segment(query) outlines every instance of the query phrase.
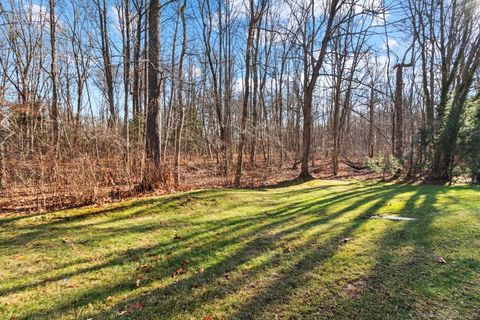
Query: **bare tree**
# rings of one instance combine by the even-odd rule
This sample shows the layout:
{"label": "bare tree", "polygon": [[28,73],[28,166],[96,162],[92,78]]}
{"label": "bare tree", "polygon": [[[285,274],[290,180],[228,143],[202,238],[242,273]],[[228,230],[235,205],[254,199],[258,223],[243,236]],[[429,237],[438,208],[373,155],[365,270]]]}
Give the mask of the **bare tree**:
{"label": "bare tree", "polygon": [[106,95],[108,104],[108,124],[111,129],[115,126],[117,118],[115,106],[114,95],[114,90],[113,75],[111,57],[110,44],[110,40],[108,31],[107,10],[106,4],[106,0],[94,0],[97,7],[98,13],[100,32],[101,46],[101,50],[103,61],[104,76],[105,78]]}
{"label": "bare tree", "polygon": [[[324,19],[317,23],[315,16],[315,2],[311,1],[306,9],[307,13],[306,19],[312,19],[312,32],[307,35],[307,21],[305,21],[305,28],[301,29],[304,66],[303,93],[303,105],[302,103],[303,115],[302,151],[301,160],[301,167],[300,178],[305,179],[311,178],[308,163],[310,155],[312,126],[312,112],[313,96],[314,90],[327,54],[327,48],[332,36],[335,18],[344,2],[340,0],[331,0],[326,3]],[[320,47],[317,51],[314,44],[320,42]],[[322,40],[317,39],[323,34]]]}
{"label": "bare tree", "polygon": [[186,51],[187,41],[187,35],[185,14],[186,4],[186,0],[184,0],[179,9],[179,14],[181,18],[182,30],[182,43],[179,63],[178,70],[178,86],[177,88],[178,92],[177,96],[178,98],[177,105],[178,113],[176,131],[175,154],[175,164],[174,180],[176,185],[180,184],[179,183],[180,177],[180,156],[182,137],[182,133],[184,122],[184,100],[183,96],[184,82],[184,72],[183,68]]}
{"label": "bare tree", "polygon": [[161,81],[160,46],[160,24],[159,22],[161,10],[161,4],[159,0],[150,0],[148,7],[148,103],[146,136],[147,142],[147,153],[149,157],[153,162],[155,168],[158,172],[161,167],[161,105],[160,107],[161,99],[160,95]]}
{"label": "bare tree", "polygon": [[55,4],[55,0],[49,0],[49,16],[50,36],[51,64],[50,75],[52,83],[52,92],[51,113],[52,117],[53,137],[53,141],[57,148],[58,147],[59,137],[59,132],[58,115],[59,111],[58,102],[57,77],[56,50],[55,42],[56,40],[56,27]]}
{"label": "bare tree", "polygon": [[250,73],[252,68],[251,61],[251,57],[253,45],[254,31],[257,25],[261,20],[266,8],[267,2],[266,0],[262,0],[258,3],[253,0],[249,0],[249,19],[247,31],[247,37],[245,61],[245,76],[243,86],[244,84],[244,93],[242,107],[242,111],[240,131],[240,138],[239,142],[237,164],[235,178],[235,185],[239,186],[241,182],[241,178],[243,161],[243,154],[246,137],[246,124],[248,113],[248,104],[250,96]]}

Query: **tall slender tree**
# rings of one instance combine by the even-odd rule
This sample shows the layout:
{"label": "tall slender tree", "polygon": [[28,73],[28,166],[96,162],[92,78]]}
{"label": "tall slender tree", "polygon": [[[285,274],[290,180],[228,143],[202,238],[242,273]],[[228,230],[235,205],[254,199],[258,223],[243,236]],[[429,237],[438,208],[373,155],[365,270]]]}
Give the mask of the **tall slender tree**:
{"label": "tall slender tree", "polygon": [[161,95],[161,74],[160,51],[160,23],[161,5],[160,0],[150,0],[148,7],[148,98],[147,117],[146,140],[147,154],[150,160],[153,161],[154,166],[157,171],[156,174],[157,178],[161,167]]}
{"label": "tall slender tree", "polygon": [[53,138],[53,142],[56,148],[58,148],[59,138],[59,111],[58,100],[57,77],[57,68],[56,45],[56,27],[55,4],[55,0],[49,0],[49,15],[50,37],[51,62],[50,75],[52,83],[52,90],[51,113],[52,118]]}

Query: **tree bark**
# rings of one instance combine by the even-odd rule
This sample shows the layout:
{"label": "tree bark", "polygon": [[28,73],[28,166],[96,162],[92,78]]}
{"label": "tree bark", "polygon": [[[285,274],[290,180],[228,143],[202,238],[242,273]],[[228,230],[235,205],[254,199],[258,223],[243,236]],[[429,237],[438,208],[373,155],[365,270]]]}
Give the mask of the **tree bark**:
{"label": "tree bark", "polygon": [[161,10],[161,5],[159,0],[150,0],[148,11],[148,98],[147,125],[146,141],[147,155],[153,163],[158,175],[161,168],[161,121],[160,94],[161,90],[160,55],[160,31],[159,18]]}
{"label": "tree bark", "polygon": [[58,119],[59,113],[58,100],[57,77],[56,47],[56,27],[55,4],[55,0],[49,0],[49,14],[50,36],[51,62],[51,68],[50,73],[52,84],[52,93],[51,110],[53,133],[53,142],[56,150],[58,148],[59,138],[59,124]]}
{"label": "tree bark", "polygon": [[244,93],[242,108],[242,113],[240,133],[240,138],[238,152],[237,164],[234,184],[240,187],[243,164],[243,154],[246,137],[246,122],[248,114],[248,102],[250,95],[250,83],[251,61],[251,52],[253,45],[253,36],[254,30],[257,24],[261,19],[267,2],[266,0],[261,0],[261,9],[255,10],[254,0],[250,0],[250,16],[248,29],[246,49],[245,64]]}
{"label": "tree bark", "polygon": [[187,41],[186,28],[185,12],[186,4],[186,0],[184,0],[181,8],[180,9],[180,14],[182,25],[182,47],[180,55],[180,59],[178,69],[178,92],[177,96],[178,98],[177,106],[178,110],[178,114],[176,132],[175,155],[175,172],[174,176],[175,184],[179,186],[180,176],[180,153],[181,149],[182,133],[184,122],[184,112],[183,89],[183,84],[184,80],[183,71],[184,57],[185,59]]}
{"label": "tree bark", "polygon": [[105,78],[106,94],[108,105],[108,119],[107,121],[110,128],[114,127],[116,123],[116,115],[114,99],[114,91],[113,74],[112,67],[111,56],[108,32],[107,15],[106,0],[103,0],[102,6],[97,2],[98,11],[99,15],[99,20],[101,39],[101,48],[104,65],[104,74]]}
{"label": "tree bark", "polygon": [[403,164],[404,145],[403,132],[403,65],[400,64],[396,66],[396,78],[395,99],[394,106],[395,118],[395,122],[394,133],[395,139],[394,156]]}
{"label": "tree bark", "polygon": [[[328,44],[331,38],[332,29],[334,20],[339,9],[338,6],[338,0],[332,0],[329,8],[328,19],[325,30],[324,37],[323,37],[319,54],[314,64],[310,79],[305,78],[304,85],[303,106],[303,113],[304,119],[303,123],[302,144],[301,169],[299,177],[301,179],[308,179],[312,178],[309,169],[308,163],[310,155],[311,143],[312,119],[312,113],[313,93],[324,62]],[[307,54],[308,46],[304,46],[304,59],[307,60]],[[306,73],[303,77],[309,77]],[[305,65],[308,61],[304,61]]]}

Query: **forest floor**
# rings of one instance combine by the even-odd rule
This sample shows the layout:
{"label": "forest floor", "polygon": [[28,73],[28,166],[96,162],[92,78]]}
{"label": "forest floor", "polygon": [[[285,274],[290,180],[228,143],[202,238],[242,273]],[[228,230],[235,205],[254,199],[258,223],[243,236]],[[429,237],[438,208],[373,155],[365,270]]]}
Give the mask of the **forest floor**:
{"label": "forest floor", "polygon": [[[76,178],[66,181],[62,178],[59,183],[45,184],[33,183],[29,186],[11,187],[1,190],[0,199],[0,214],[13,212],[24,213],[35,213],[89,205],[93,203],[100,204],[116,202],[130,198],[155,196],[195,190],[232,187],[234,178],[233,173],[223,177],[218,163],[201,159],[192,159],[196,161],[188,161],[181,166],[181,180],[178,186],[173,186],[173,181],[161,186],[152,192],[141,192],[135,191],[140,181],[133,182],[129,185],[122,179],[108,179],[102,182],[87,183],[81,179],[79,183]],[[254,167],[249,163],[245,164],[242,179],[242,186],[246,188],[262,187],[275,185],[286,181],[290,181],[298,177],[300,172],[299,168],[293,169],[291,162],[286,162],[283,166],[273,165],[258,161]],[[315,160],[310,166],[311,172],[316,178],[327,179],[343,179],[354,178],[363,180],[379,178],[382,176],[368,170],[355,170],[341,163],[339,167],[339,172],[337,176],[333,177],[329,159],[324,158]],[[62,170],[70,171],[72,164],[66,164]],[[91,194],[95,194],[95,199],[90,198]],[[103,176],[99,172],[97,176]]]}
{"label": "forest floor", "polygon": [[[251,189],[211,189],[49,213],[0,215],[0,319],[342,319],[480,319],[480,188],[467,186],[451,187],[385,183],[377,181],[344,180],[314,180],[309,182],[285,184],[274,187]],[[396,221],[369,218],[382,215],[412,217],[415,221]]]}

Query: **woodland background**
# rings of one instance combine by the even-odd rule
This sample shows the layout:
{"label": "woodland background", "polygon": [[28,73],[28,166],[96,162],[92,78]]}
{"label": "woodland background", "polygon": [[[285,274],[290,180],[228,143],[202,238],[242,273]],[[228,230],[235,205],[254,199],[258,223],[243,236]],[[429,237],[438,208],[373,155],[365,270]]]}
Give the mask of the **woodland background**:
{"label": "woodland background", "polygon": [[73,206],[130,196],[153,190],[161,192],[203,187],[259,185],[292,178],[329,177],[373,172],[382,176],[431,182],[450,182],[467,177],[471,182],[480,182],[480,10],[478,0],[316,0],[24,0],[3,0],[0,7],[0,207],[4,210],[40,210]]}

